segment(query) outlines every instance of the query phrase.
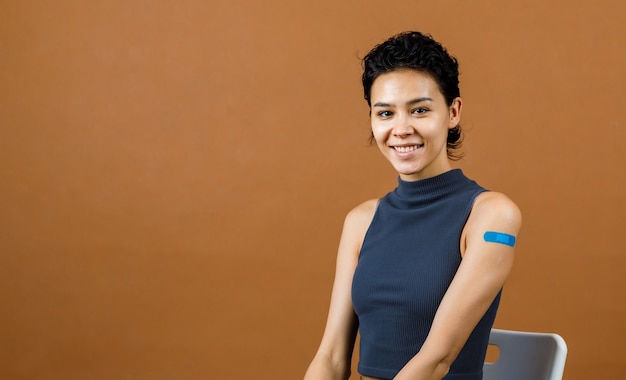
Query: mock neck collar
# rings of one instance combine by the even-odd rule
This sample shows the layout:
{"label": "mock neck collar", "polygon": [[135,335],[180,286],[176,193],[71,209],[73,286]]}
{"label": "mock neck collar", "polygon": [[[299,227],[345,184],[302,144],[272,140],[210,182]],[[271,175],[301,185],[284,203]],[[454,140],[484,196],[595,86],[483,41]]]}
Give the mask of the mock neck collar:
{"label": "mock neck collar", "polygon": [[468,181],[461,169],[452,169],[439,175],[416,181],[405,181],[398,177],[398,187],[393,191],[399,201],[407,206],[414,206],[418,204],[431,202],[441,197],[454,192],[461,186]]}

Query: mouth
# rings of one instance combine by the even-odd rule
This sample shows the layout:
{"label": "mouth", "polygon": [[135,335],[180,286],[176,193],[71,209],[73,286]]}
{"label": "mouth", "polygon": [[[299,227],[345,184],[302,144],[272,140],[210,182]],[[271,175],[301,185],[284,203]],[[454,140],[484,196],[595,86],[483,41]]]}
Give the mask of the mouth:
{"label": "mouth", "polygon": [[419,148],[423,147],[423,144],[416,144],[416,145],[396,146],[392,146],[391,148],[400,153],[407,153],[412,152],[418,149]]}

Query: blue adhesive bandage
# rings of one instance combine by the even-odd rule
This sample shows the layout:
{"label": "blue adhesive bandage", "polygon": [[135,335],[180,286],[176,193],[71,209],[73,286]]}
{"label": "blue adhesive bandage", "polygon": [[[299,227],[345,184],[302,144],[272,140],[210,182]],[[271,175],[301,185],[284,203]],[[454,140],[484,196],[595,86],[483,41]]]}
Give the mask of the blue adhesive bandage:
{"label": "blue adhesive bandage", "polygon": [[484,235],[484,240],[487,242],[492,242],[507,245],[514,248],[516,238],[515,236],[504,233],[490,231],[486,231]]}

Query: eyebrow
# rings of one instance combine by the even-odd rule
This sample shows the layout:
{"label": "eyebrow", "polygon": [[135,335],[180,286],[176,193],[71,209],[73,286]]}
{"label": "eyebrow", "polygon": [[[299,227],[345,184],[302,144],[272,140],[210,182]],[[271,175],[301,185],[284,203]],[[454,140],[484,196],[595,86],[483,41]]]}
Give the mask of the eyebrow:
{"label": "eyebrow", "polygon": [[[422,98],[417,98],[409,101],[405,104],[408,106],[416,104],[421,102],[428,101],[433,101],[433,99],[428,97],[420,97]],[[389,103],[380,102],[376,102],[372,107],[392,107],[393,105]]]}

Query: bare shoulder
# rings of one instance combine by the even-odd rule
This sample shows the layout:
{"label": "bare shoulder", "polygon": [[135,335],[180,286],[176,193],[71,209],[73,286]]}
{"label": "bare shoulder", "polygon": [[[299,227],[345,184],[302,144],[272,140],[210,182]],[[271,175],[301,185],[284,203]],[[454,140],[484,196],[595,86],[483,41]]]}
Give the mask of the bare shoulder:
{"label": "bare shoulder", "polygon": [[465,258],[465,252],[468,246],[480,246],[483,242],[483,236],[486,231],[493,231],[508,234],[516,237],[521,227],[522,219],[521,211],[515,203],[508,197],[502,193],[494,192],[484,192],[477,197],[474,204],[468,220],[462,234],[461,247],[462,254]]}
{"label": "bare shoulder", "polygon": [[377,199],[371,199],[360,204],[351,210],[346,217],[346,221],[353,223],[361,223],[366,222],[368,225],[375,213],[379,200]]}
{"label": "bare shoulder", "polygon": [[473,207],[471,216],[472,224],[499,226],[507,230],[517,231],[521,227],[522,219],[522,215],[518,206],[508,197],[505,194],[497,192],[484,192],[479,195],[476,200]]}
{"label": "bare shoulder", "polygon": [[362,203],[351,210],[347,215],[344,222],[343,233],[344,238],[347,239],[360,247],[365,235],[374,216],[378,205],[378,199],[373,199]]}

